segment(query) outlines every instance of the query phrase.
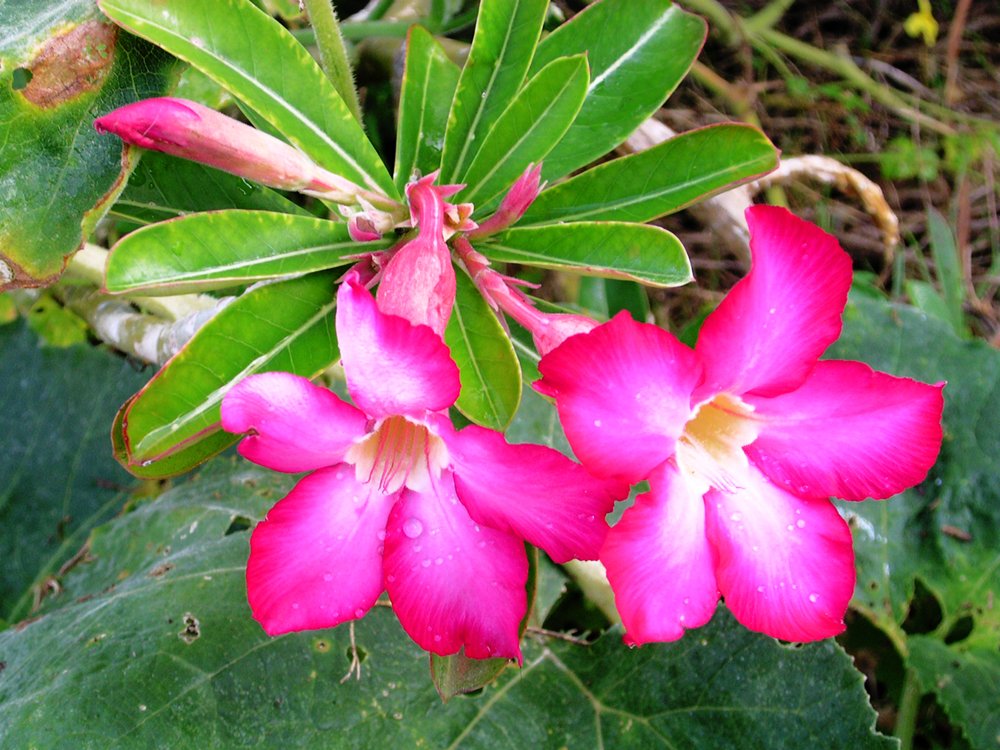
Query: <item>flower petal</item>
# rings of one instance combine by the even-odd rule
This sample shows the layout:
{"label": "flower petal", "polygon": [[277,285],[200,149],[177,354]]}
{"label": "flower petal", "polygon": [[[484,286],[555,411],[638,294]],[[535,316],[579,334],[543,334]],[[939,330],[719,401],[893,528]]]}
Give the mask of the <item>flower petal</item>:
{"label": "flower petal", "polygon": [[730,494],[712,490],[705,496],[708,536],[716,554],[716,578],[726,604],[738,621],[750,629],[789,641],[813,641],[833,636],[844,630],[843,617],[854,590],[855,576],[850,530],[834,506],[826,499],[800,498],[781,490],[751,465],[746,475],[747,488]]}
{"label": "flower petal", "polygon": [[383,590],[382,549],[386,523],[395,497],[382,495],[371,487],[355,482],[353,469],[344,463],[314,473],[302,479],[287,496],[276,504],[254,530],[250,542],[251,551],[247,566],[248,599],[255,618],[269,635],[308,629],[324,628],[362,617],[374,603]]}
{"label": "flower petal", "polygon": [[832,236],[781,208],[759,205],[746,211],[751,237],[752,268],[748,276],[737,283],[715,311],[707,317],[701,329],[696,348],[705,365],[705,381],[698,395],[707,398],[724,391],[739,395],[750,392],[770,397],[799,387],[823,351],[839,336],[843,311],[852,277],[850,259]]}
{"label": "flower petal", "polygon": [[503,657],[520,659],[519,626],[527,610],[526,585],[528,568],[523,543],[513,536],[476,524],[456,497],[450,474],[445,474],[430,493],[405,491],[390,516],[385,544],[385,582],[394,610],[407,633],[425,650],[442,655],[457,653],[464,645],[465,655],[474,658]]}
{"label": "flower petal", "polygon": [[438,411],[453,405],[460,391],[459,373],[443,340],[427,326],[415,326],[402,317],[382,313],[368,291],[359,283],[357,273],[351,272],[339,289],[336,328],[349,392],[356,405],[373,418],[401,415],[419,417],[427,411]]}
{"label": "flower petal", "polygon": [[854,500],[889,497],[923,480],[938,455],[942,438],[943,384],[933,386],[875,371],[863,363],[847,361],[820,361],[800,389],[774,398],[750,398],[763,425],[757,440],[745,449],[750,458],[774,483],[800,495],[823,497],[834,496]]}
{"label": "flower petal", "polygon": [[555,399],[562,425],[577,457],[594,474],[635,482],[645,478],[651,470],[673,453],[675,442],[691,413],[690,396],[701,375],[701,367],[695,353],[657,326],[635,322],[624,312],[588,333],[573,336],[540,360],[539,369],[544,378],[534,385],[538,391]]}
{"label": "flower petal", "polygon": [[715,611],[719,596],[714,574],[712,554],[706,535],[704,501],[695,488],[689,486],[672,462],[667,461],[650,478],[651,492],[640,495],[610,532],[600,555],[615,595],[615,603],[626,629],[625,642],[631,645],[659,641],[672,641],[682,637],[686,628],[698,627],[709,621]]}
{"label": "flower petal", "polygon": [[224,395],[221,406],[222,428],[233,433],[252,433],[239,444],[239,452],[249,460],[274,470],[292,473],[320,468],[339,463],[356,438],[364,434],[366,426],[366,416],[325,388],[316,385],[304,378],[285,372],[269,372],[249,376],[240,381]]}
{"label": "flower petal", "polygon": [[608,530],[605,517],[616,501],[628,495],[628,486],[621,482],[596,479],[581,466],[551,448],[530,444],[509,445],[500,433],[470,425],[459,432],[443,433],[454,471],[457,495],[475,521],[514,535],[542,548],[559,564],[571,559],[595,559]]}

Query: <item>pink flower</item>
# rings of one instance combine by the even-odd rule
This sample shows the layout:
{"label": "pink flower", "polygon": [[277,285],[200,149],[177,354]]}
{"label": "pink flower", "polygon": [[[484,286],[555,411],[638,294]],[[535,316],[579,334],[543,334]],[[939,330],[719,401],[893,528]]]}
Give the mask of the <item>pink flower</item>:
{"label": "pink flower", "polygon": [[611,530],[601,552],[630,643],[674,640],[712,618],[720,593],[737,619],[750,629],[793,641],[816,640],[840,633],[855,581],[850,529],[827,498],[886,498],[923,480],[941,446],[942,383],[934,386],[877,372],[858,362],[817,359],[839,335],[851,277],[851,261],[831,236],[780,208],[758,206],[747,211],[754,267],[704,323],[694,351],[665,331],[620,315],[590,332],[570,338],[541,361],[539,390],[554,397],[567,436],[579,460],[595,474],[635,482],[648,479],[650,488]]}
{"label": "pink flower", "polygon": [[524,214],[540,193],[543,186],[540,181],[542,163],[535,165],[530,165],[515,182],[503,199],[497,210],[489,219],[469,232],[468,236],[473,239],[479,239],[502,231],[518,221]]}
{"label": "pink flower", "polygon": [[238,448],[247,459],[282,472],[310,471],[253,531],[247,571],[248,597],[253,614],[269,634],[333,626],[364,616],[385,589],[404,629],[422,648],[440,654],[456,653],[463,646],[468,656],[520,658],[519,625],[526,612],[526,540],[546,550],[556,560],[595,558],[608,530],[603,518],[625,489],[619,481],[598,480],[556,451],[537,445],[508,445],[499,433],[473,426],[456,431],[444,413],[459,394],[459,374],[442,339],[429,328],[380,311],[353,271],[339,290],[336,325],[352,406],[327,390],[288,373],[265,373],[246,378],[225,394],[221,422],[228,431],[248,434]]}

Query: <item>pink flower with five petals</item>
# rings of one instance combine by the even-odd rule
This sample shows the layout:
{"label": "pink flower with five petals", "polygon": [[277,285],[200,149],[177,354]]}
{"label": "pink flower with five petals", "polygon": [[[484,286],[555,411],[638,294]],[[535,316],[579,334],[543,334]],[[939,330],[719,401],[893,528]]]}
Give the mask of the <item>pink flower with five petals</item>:
{"label": "pink flower with five petals", "polygon": [[650,484],[609,534],[601,553],[630,644],[674,640],[712,618],[720,593],[736,618],[750,629],[791,641],[817,640],[840,633],[855,581],[850,530],[828,498],[886,498],[923,480],[938,454],[942,437],[943,383],[933,386],[878,372],[859,362],[817,359],[839,335],[851,277],[851,262],[834,238],[781,208],[759,206],[747,211],[754,267],[704,322],[694,351],[661,329],[621,315],[587,333],[573,336],[541,360],[538,390],[554,398],[567,436],[579,460],[596,475]]}
{"label": "pink flower with five petals", "polygon": [[543,548],[557,561],[595,558],[608,530],[603,517],[625,489],[619,481],[595,479],[580,466],[552,449],[535,445],[509,445],[500,434],[474,425],[456,431],[445,414],[459,394],[459,374],[444,343],[431,328],[381,311],[353,271],[339,290],[336,325],[352,406],[326,389],[287,373],[265,373],[244,378],[225,395],[222,405],[222,424],[230,432],[247,433],[238,450],[251,461],[282,472],[310,471],[253,531],[247,571],[248,598],[254,616],[269,634],[334,626],[363,616],[386,589],[403,628],[422,648],[444,656],[464,648],[467,656],[520,658],[519,625],[526,612],[527,562],[523,540]]}

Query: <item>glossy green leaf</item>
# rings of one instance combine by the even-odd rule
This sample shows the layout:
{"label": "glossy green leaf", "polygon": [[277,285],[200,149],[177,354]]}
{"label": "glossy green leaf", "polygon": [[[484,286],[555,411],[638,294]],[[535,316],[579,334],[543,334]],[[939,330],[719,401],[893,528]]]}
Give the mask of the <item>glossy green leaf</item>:
{"label": "glossy green leaf", "polygon": [[485,427],[502,431],[507,427],[518,407],[521,395],[521,371],[509,339],[493,310],[488,305],[466,273],[457,270],[456,302],[445,333],[445,340],[460,371],[461,391],[455,406],[470,420]]}
{"label": "glossy green leaf", "polygon": [[486,204],[513,183],[530,164],[539,162],[555,145],[572,123],[583,102],[589,79],[586,58],[582,55],[557,59],[537,73],[503,112],[487,135],[463,179],[467,187],[459,195],[459,199],[480,206]]}
{"label": "glossy green leaf", "polygon": [[227,288],[237,284],[337,267],[351,263],[351,256],[389,247],[389,240],[360,244],[351,239],[345,224],[312,217],[260,211],[218,211],[191,215],[145,227],[128,235],[115,245],[108,259],[105,284],[108,291],[150,294],[169,294]]}
{"label": "glossy green leaf", "polygon": [[38,286],[55,281],[68,259],[83,243],[124,183],[120,140],[100,136],[92,126],[93,119],[106,111],[141,98],[162,95],[170,85],[175,67],[168,55],[120,31],[103,19],[91,0],[40,0],[0,3],[0,194],[0,289],[19,286]]}
{"label": "glossy green leaf", "polygon": [[559,57],[587,53],[591,76],[586,99],[578,116],[558,146],[546,157],[542,178],[550,180],[561,177],[605,154],[623,141],[644,120],[655,112],[683,78],[696,58],[706,35],[705,22],[666,0],[604,0],[591,5],[546,38],[539,46],[531,65],[532,74]]}
{"label": "glossy green leaf", "polygon": [[721,609],[711,624],[678,642],[627,650],[614,630],[588,646],[531,637],[524,641],[524,667],[509,669],[479,696],[442,702],[428,677],[426,657],[401,630],[391,609],[378,605],[353,627],[353,639],[360,661],[360,679],[343,680],[350,667],[352,634],[347,627],[268,638],[250,616],[245,590],[246,529],[291,488],[294,480],[241,462],[222,461],[95,531],[91,538],[92,562],[77,566],[65,579],[66,591],[52,602],[44,619],[0,633],[0,650],[6,665],[0,685],[0,724],[10,747],[88,750],[196,747],[208,750],[246,746],[368,750],[373,747],[484,748],[606,748],[642,750],[688,747],[821,747],[872,750],[894,746],[872,731],[875,715],[848,656],[832,641],[793,648],[744,630]]}
{"label": "glossy green leaf", "polygon": [[125,446],[130,464],[141,464],[179,451],[219,430],[219,405],[226,390],[246,375],[261,371],[282,370],[313,378],[337,360],[339,354],[334,330],[335,272],[321,272],[298,278],[264,285],[248,292],[223,309],[193,337],[140,392],[124,414],[123,422]]}
{"label": "glossy green leaf", "polygon": [[188,213],[229,209],[257,210],[310,215],[307,211],[275,191],[227,173],[187,160],[152,151],[146,151],[130,176],[127,186],[109,211],[113,216],[140,224],[152,223],[178,217]]}
{"label": "glossy green leaf", "polygon": [[0,327],[0,434],[4,435],[0,461],[0,555],[5,562],[0,568],[0,619],[15,621],[28,616],[36,598],[52,590],[41,585],[81,548],[91,528],[113,516],[122,502],[121,492],[134,482],[111,458],[106,431],[119,403],[149,377],[116,355],[84,345],[63,349],[40,348],[37,338],[23,321]]}
{"label": "glossy green leaf", "polygon": [[396,186],[402,192],[405,185],[416,177],[429,174],[440,166],[448,115],[459,77],[460,71],[434,37],[421,26],[413,26],[408,35],[406,59],[400,97],[396,154],[394,173]]}
{"label": "glossy green leaf", "polygon": [[877,369],[931,383],[946,381],[944,423],[945,438],[938,461],[924,484],[886,501],[839,504],[853,525],[859,574],[854,603],[887,631],[904,638],[900,625],[906,617],[916,578],[921,580],[940,602],[944,618],[942,633],[966,615],[973,617],[976,632],[981,628],[1000,642],[1000,612],[991,603],[1000,598],[1000,467],[995,459],[1000,452],[1000,377],[1000,353],[983,342],[967,342],[957,337],[948,325],[908,307],[856,296],[845,314],[844,332],[830,353],[839,358],[863,359]]}
{"label": "glossy green leaf", "polygon": [[115,22],[157,44],[201,70],[265,118],[292,143],[324,167],[369,189],[397,198],[397,191],[381,160],[336,90],[310,55],[286,29],[247,0],[172,0],[168,3],[151,0],[100,0],[99,6]]}
{"label": "glossy green leaf", "polygon": [[681,209],[697,201],[773,170],[777,166],[778,156],[776,149],[758,129],[740,124],[724,124],[703,128],[682,134],[649,149],[602,164],[543,191],[519,222],[519,226],[589,220],[646,222]]}
{"label": "glossy green leaf", "polygon": [[494,237],[478,248],[492,261],[516,263],[540,267],[575,271],[586,274],[628,279],[652,286],[667,287],[682,285],[692,279],[689,261],[679,240],[671,233],[658,227],[620,222],[583,222],[511,229]]}
{"label": "glossy green leaf", "polygon": [[460,77],[448,121],[443,148],[441,183],[462,182],[486,135],[522,85],[538,41],[547,6],[547,0],[483,0],[480,7],[476,29],[468,59]]}
{"label": "glossy green leaf", "polygon": [[946,711],[953,725],[958,727],[974,750],[993,750],[1000,742],[1000,657],[999,640],[995,637],[990,641],[968,647],[964,642],[948,646],[934,637],[915,635],[909,641],[911,650],[907,663],[915,670],[924,689],[934,693],[939,703]]}

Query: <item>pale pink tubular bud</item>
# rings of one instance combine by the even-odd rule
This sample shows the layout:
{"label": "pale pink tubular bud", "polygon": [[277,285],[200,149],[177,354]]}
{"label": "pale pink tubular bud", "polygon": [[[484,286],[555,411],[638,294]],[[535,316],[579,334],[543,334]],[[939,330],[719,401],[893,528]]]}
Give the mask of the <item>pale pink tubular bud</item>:
{"label": "pale pink tubular bud", "polygon": [[502,201],[500,206],[494,214],[477,228],[467,234],[472,238],[480,238],[497,233],[510,226],[520,219],[537,197],[543,186],[540,182],[542,164],[530,165],[512,186]]}
{"label": "pale pink tubular bud", "polygon": [[348,231],[351,238],[357,242],[369,242],[380,239],[381,235],[375,228],[374,223],[363,213],[357,214],[350,218],[348,222]]}
{"label": "pale pink tubular bud", "polygon": [[599,324],[595,321],[582,315],[563,313],[547,313],[537,310],[526,296],[511,286],[515,281],[493,270],[485,257],[474,249],[464,236],[455,240],[456,249],[480,292],[494,309],[499,308],[530,332],[537,350],[543,356],[557,347],[570,336],[590,331]]}
{"label": "pale pink tubular bud", "polygon": [[443,335],[455,301],[456,281],[449,250],[444,239],[445,215],[446,205],[440,188],[432,184],[435,175],[430,175],[406,187],[412,222],[417,229],[417,236],[394,254],[383,271],[376,297],[378,307],[383,313],[401,316],[416,325],[429,325],[438,335]]}
{"label": "pale pink tubular bud", "polygon": [[353,183],[322,168],[296,149],[277,138],[195,102],[176,98],[164,97],[144,100],[121,107],[95,120],[95,127],[99,133],[111,132],[130,144],[199,162],[268,186],[311,194],[341,203],[354,203],[364,190]]}

